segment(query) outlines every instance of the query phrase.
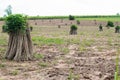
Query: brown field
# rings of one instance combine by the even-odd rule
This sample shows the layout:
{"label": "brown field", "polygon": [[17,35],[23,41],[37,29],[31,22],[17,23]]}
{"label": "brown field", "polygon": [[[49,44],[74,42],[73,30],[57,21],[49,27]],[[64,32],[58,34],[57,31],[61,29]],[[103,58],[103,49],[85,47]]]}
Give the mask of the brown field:
{"label": "brown field", "polygon": [[[33,31],[31,32],[32,40],[33,40],[34,54],[35,58],[31,61],[19,62],[12,61],[8,61],[4,59],[4,55],[7,48],[8,37],[7,33],[2,33],[2,27],[3,22],[0,22],[0,74],[0,80],[114,80],[114,75],[116,67],[116,54],[119,53],[120,41],[120,34],[114,32],[114,28],[106,29],[108,28],[104,27],[102,32],[98,32],[98,25],[101,24],[106,25],[106,22],[99,21],[98,20],[96,25],[94,21],[81,21],[81,23],[78,27],[78,35],[69,35],[70,27],[71,24],[76,24],[76,21],[62,20],[57,19],[55,20],[33,20],[29,21],[30,26],[33,26]],[[61,25],[61,28],[58,28],[58,25]],[[42,38],[44,40],[41,40],[41,36]]]}

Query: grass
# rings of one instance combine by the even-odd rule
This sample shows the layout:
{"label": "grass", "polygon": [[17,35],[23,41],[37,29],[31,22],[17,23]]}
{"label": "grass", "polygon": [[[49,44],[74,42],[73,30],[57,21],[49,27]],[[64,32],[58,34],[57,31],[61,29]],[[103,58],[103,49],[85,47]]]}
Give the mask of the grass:
{"label": "grass", "polygon": [[3,38],[0,38],[0,44],[1,46],[6,45],[7,45],[7,40]]}
{"label": "grass", "polygon": [[92,40],[88,40],[84,39],[85,40],[80,41],[79,47],[79,51],[82,52],[88,50],[86,48],[92,45],[95,41],[91,39]]}
{"label": "grass", "polygon": [[83,39],[85,40],[80,41],[80,46],[88,47],[92,45],[95,41],[91,39],[87,40],[88,39]]}
{"label": "grass", "polygon": [[87,50],[86,47],[82,46],[79,46],[79,51],[82,52]]}
{"label": "grass", "polygon": [[0,52],[3,53],[4,53],[6,49],[4,47],[0,47]]}
{"label": "grass", "polygon": [[69,53],[69,49],[66,47],[62,47],[64,48],[60,48],[60,51],[64,53],[65,54]]}
{"label": "grass", "polygon": [[48,63],[42,62],[41,61],[38,65],[42,67],[43,67],[43,68],[48,66]]}
{"label": "grass", "polygon": [[6,80],[1,78],[0,78],[0,80]]}
{"label": "grass", "polygon": [[105,21],[114,21],[112,22],[116,21],[120,21],[120,17],[100,17],[102,18],[98,17],[100,18],[77,18],[77,20],[92,20]]}
{"label": "grass", "polygon": [[114,80],[120,80],[119,71],[119,53],[117,53],[116,56],[116,72],[115,70]]}
{"label": "grass", "polygon": [[71,69],[68,76],[68,80],[80,80],[80,79],[79,75],[77,75],[73,74],[73,71]]}
{"label": "grass", "polygon": [[98,51],[101,52],[104,50],[104,47],[99,46],[98,48],[97,46]]}
{"label": "grass", "polygon": [[34,43],[38,45],[59,45],[64,43],[64,40],[60,38],[53,38],[41,37],[34,37],[32,38],[33,42]]}
{"label": "grass", "polygon": [[4,64],[0,64],[0,68],[2,68],[6,66]]}
{"label": "grass", "polygon": [[[105,15],[101,16],[103,15],[93,16],[85,15],[87,16],[75,16],[75,19],[78,20],[94,20],[107,21],[120,21],[120,16],[115,15],[111,15],[103,16]],[[27,18],[35,20],[36,19],[68,19],[69,14],[68,16],[30,16]],[[3,20],[2,17],[1,20]],[[73,14],[73,16],[74,16],[74,15]]]}
{"label": "grass", "polygon": [[78,39],[77,39],[71,38],[73,39],[69,39],[67,40],[68,44],[80,44],[80,40]]}
{"label": "grass", "polygon": [[108,39],[108,45],[112,46],[112,39]]}
{"label": "grass", "polygon": [[10,74],[16,76],[14,75],[18,75],[18,71],[17,70],[13,70],[15,71],[10,72]]}
{"label": "grass", "polygon": [[38,53],[34,54],[34,57],[37,59],[43,59],[44,57],[44,55],[40,54],[36,54]]}

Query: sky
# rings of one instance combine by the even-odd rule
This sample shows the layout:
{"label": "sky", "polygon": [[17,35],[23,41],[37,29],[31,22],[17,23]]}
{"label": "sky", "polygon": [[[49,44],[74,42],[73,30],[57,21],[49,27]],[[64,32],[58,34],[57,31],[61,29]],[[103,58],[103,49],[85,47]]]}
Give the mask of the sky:
{"label": "sky", "polygon": [[5,14],[5,10],[9,4],[10,5],[12,6],[12,10],[13,14],[19,14],[17,13],[24,14],[32,16],[38,16],[36,15],[43,16],[56,16],[73,15],[115,15],[116,13],[120,13],[120,0],[0,0],[0,16],[2,16]]}

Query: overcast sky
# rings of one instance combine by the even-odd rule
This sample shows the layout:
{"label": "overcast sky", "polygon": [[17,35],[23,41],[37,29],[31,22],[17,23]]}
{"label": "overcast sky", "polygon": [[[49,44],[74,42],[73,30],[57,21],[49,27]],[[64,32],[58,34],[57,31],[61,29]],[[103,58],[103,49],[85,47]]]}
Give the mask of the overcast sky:
{"label": "overcast sky", "polygon": [[75,15],[113,15],[117,13],[120,13],[120,0],[0,0],[0,16],[3,16],[5,14],[4,10],[6,9],[9,4],[10,6],[11,4],[13,13],[20,13],[32,16],[34,15],[45,16],[62,15],[70,15],[68,14]]}

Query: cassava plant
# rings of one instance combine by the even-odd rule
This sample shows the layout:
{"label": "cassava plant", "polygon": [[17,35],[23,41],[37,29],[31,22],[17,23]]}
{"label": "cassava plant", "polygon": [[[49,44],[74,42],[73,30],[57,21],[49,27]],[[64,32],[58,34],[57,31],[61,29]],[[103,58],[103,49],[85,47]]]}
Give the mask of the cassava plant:
{"label": "cassava plant", "polygon": [[77,26],[75,25],[71,25],[70,30],[70,34],[72,35],[76,35],[77,33]]}
{"label": "cassava plant", "polygon": [[119,33],[120,31],[120,26],[116,26],[115,29],[115,33]]}
{"label": "cassava plant", "polygon": [[77,22],[77,25],[80,25],[80,20],[75,21]]}
{"label": "cassava plant", "polygon": [[24,16],[20,14],[15,14],[13,15],[8,15],[10,16],[6,17],[4,27],[3,25],[4,32],[7,32],[9,36],[8,46],[5,56],[6,59],[11,60],[20,61],[31,60],[32,58],[33,49],[32,48],[32,42],[30,34],[30,28],[28,27],[27,18]]}
{"label": "cassava plant", "polygon": [[112,21],[108,21],[106,27],[110,28],[108,27],[114,27],[114,23]]}

